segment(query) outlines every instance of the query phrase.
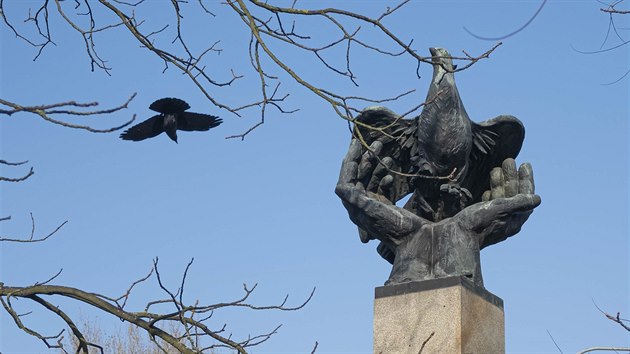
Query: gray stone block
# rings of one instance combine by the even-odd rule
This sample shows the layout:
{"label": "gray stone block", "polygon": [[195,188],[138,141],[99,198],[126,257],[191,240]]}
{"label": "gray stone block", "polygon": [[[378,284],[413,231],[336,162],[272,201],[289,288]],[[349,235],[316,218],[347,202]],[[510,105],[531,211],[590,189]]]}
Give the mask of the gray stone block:
{"label": "gray stone block", "polygon": [[505,353],[505,339],[503,300],[462,276],[407,283],[376,288],[374,310],[374,354],[462,353],[486,354]]}

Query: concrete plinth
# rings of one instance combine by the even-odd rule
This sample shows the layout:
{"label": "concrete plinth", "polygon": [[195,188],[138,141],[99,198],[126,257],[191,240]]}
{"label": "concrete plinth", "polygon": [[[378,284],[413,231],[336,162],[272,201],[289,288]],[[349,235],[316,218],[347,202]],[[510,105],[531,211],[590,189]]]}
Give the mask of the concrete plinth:
{"label": "concrete plinth", "polygon": [[461,353],[490,354],[505,353],[503,300],[462,276],[407,283],[375,288],[374,323],[374,354],[419,354],[440,353],[457,354]]}

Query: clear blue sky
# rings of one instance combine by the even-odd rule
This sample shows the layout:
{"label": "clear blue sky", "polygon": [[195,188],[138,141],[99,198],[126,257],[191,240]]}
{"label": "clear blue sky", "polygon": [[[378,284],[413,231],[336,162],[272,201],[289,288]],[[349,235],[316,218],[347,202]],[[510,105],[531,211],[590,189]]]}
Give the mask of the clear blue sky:
{"label": "clear blue sky", "polygon": [[[63,274],[53,282],[114,296],[122,294],[130,283],[149,271],[153,257],[159,257],[164,280],[175,289],[187,262],[194,257],[186,292],[187,300],[211,303],[231,300],[241,296],[242,283],[260,284],[251,301],[257,304],[278,304],[288,292],[292,305],[300,302],[317,286],[315,296],[305,309],[292,313],[229,311],[216,314],[216,328],[225,322],[237,338],[268,331],[283,322],[278,334],[252,353],[309,352],[318,340],[320,353],[371,353],[373,290],[387,279],[390,268],[374,251],[376,244],[363,245],[333,189],[350,137],[346,123],[337,117],[327,104],[285,77],[282,88],[291,95],[286,106],[301,111],[287,116],[270,111],[265,124],[242,141],[223,139],[256,123],[258,114],[250,110],[242,119],[212,106],[191,82],[171,68],[163,74],[163,63],[119,29],[96,37],[99,51],[113,69],[111,77],[100,71],[91,72],[81,38],[51,11],[51,23],[55,42],[33,63],[35,50],[1,27],[0,66],[1,98],[23,104],[40,104],[70,100],[99,102],[113,107],[138,91],[129,109],[109,116],[87,118],[81,122],[104,128],[122,123],[135,113],[141,121],[153,115],[146,107],[160,97],[181,97],[196,111],[221,115],[225,124],[207,133],[181,133],[178,146],[163,135],[137,144],[120,140],[117,133],[95,134],[53,126],[30,114],[0,117],[2,160],[29,160],[37,173],[23,184],[1,184],[1,216],[12,215],[12,221],[0,223],[2,236],[29,235],[31,211],[36,219],[38,233],[47,233],[66,219],[70,222],[52,239],[35,245],[1,244],[0,281],[12,285],[27,285],[47,279],[63,267]],[[571,46],[581,50],[598,50],[607,30],[607,16],[599,11],[601,3],[585,1],[550,1],[528,28],[507,40],[490,58],[455,76],[470,118],[478,122],[506,113],[522,119],[527,135],[518,162],[531,161],[542,202],[517,236],[482,251],[482,266],[486,287],[505,301],[507,351],[511,353],[558,353],[547,330],[566,354],[593,346],[630,346],[629,333],[605,318],[594,306],[630,317],[628,238],[628,118],[629,77],[607,87],[630,68],[628,47],[598,55],[579,54]],[[482,53],[495,43],[472,38],[463,29],[463,25],[481,35],[501,35],[520,27],[539,6],[540,1],[416,1],[384,22],[397,34],[428,55],[427,47],[442,46],[454,53]],[[389,107],[400,113],[423,101],[431,75],[430,65],[420,66],[421,79],[416,79],[412,60],[377,57],[358,50],[352,56],[360,88],[347,91],[353,87],[324,68],[310,55],[280,48],[279,54],[309,79],[347,93],[381,97],[416,88],[416,94]],[[241,83],[227,89],[209,88],[212,95],[236,104],[257,99],[259,86],[247,58],[248,32],[227,6],[207,1],[217,17],[202,16],[195,2],[183,7],[189,41],[197,50],[219,39],[225,52],[207,57],[208,68],[219,77],[229,78],[228,68],[248,75]],[[0,316],[0,351],[4,353],[46,353],[43,343],[21,332],[3,312]],[[22,311],[34,310],[27,321],[48,334],[56,334],[63,324],[26,301],[19,301]],[[159,30],[172,14],[150,0],[137,15],[147,19],[146,29]],[[121,323],[73,302],[62,301],[61,307],[79,318],[97,318],[106,329],[115,329]],[[143,309],[144,300],[164,297],[153,283],[138,288],[129,309]],[[345,8],[377,17],[389,2],[345,2]],[[337,38],[330,27],[312,19],[296,26],[315,37]],[[7,14],[20,24],[33,0]],[[18,176],[27,168],[3,169],[1,175]],[[167,44],[173,37],[172,28],[156,39]],[[628,38],[628,17],[618,23]],[[280,75],[282,71],[267,61],[270,73]],[[365,38],[379,38],[365,25]],[[345,58],[329,55],[341,65]],[[316,6],[315,2],[302,2],[302,7]],[[69,12],[73,2],[63,3]]]}

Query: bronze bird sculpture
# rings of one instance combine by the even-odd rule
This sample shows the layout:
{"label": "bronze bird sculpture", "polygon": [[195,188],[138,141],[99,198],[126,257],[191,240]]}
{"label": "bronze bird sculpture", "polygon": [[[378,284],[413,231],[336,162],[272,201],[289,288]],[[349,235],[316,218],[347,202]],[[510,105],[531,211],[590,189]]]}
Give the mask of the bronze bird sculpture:
{"label": "bronze bird sculpture", "polygon": [[[454,67],[450,54],[443,48],[431,48],[433,75],[422,113],[413,119],[403,119],[385,107],[367,107],[356,119],[366,125],[381,129],[372,129],[359,125],[355,126],[368,145],[380,141],[379,157],[392,157],[394,164],[389,168],[416,177],[410,177],[392,174],[390,186],[385,192],[377,184],[370,183],[373,193],[381,194],[394,203],[412,193],[404,208],[428,220],[436,222],[455,215],[467,206],[480,201],[483,193],[489,188],[491,169],[501,165],[506,158],[516,158],[524,141],[524,127],[516,117],[504,115],[479,123],[472,122],[464,107],[454,80]],[[393,256],[388,250],[386,245],[381,244],[378,250],[382,257],[393,263]],[[360,229],[361,240],[365,242],[376,238]]]}

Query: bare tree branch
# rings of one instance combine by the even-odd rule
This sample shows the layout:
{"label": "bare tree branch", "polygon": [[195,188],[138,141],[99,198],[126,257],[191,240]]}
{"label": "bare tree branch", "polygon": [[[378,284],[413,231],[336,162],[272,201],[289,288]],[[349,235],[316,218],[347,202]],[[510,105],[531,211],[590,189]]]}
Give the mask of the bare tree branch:
{"label": "bare tree branch", "polygon": [[418,354],[422,354],[423,351],[426,345],[429,341],[435,334],[435,332],[431,332],[431,333],[423,342],[420,349],[419,350]]}
{"label": "bare tree branch", "polygon": [[311,354],[314,354],[316,351],[318,346],[318,342],[316,340],[314,347],[311,352]]}
{"label": "bare tree branch", "polygon": [[20,182],[25,180],[34,174],[34,171],[32,166],[29,171],[28,173],[21,177],[13,178],[12,178],[0,176],[0,181],[9,182]]}
{"label": "bare tree branch", "polygon": [[0,160],[0,164],[2,164],[10,166],[17,166],[22,165],[28,163],[28,160],[23,161],[19,162],[9,162],[4,160]]}
{"label": "bare tree branch", "polygon": [[596,54],[608,52],[613,50],[624,46],[630,43],[630,40],[628,40],[620,43],[614,46],[605,49],[592,51],[585,51],[576,49],[573,45],[571,45],[572,49],[581,54]]}
{"label": "bare tree branch", "polygon": [[[355,38],[360,28],[350,32],[339,19],[350,19],[368,24],[377,28],[391,40],[394,45],[399,46],[402,51],[396,54],[379,50],[380,54],[395,56],[405,53],[418,62],[431,63],[431,57],[425,57],[418,55],[416,51],[390,31],[381,21],[383,19],[409,2],[408,0],[402,2],[393,8],[388,8],[382,15],[375,19],[364,15],[334,8],[311,10],[278,7],[255,0],[248,1],[257,9],[262,9],[274,14],[278,22],[278,30],[272,29],[268,21],[254,15],[244,0],[229,0],[227,2],[249,28],[255,41],[272,61],[297,82],[330,104],[337,115],[344,119],[353,120],[352,112],[359,112],[359,108],[349,105],[349,100],[354,99],[369,101],[369,99],[353,96],[345,96],[314,85],[290,68],[275,52],[270,49],[264,36],[281,40],[303,50],[312,52],[324,66],[337,74],[348,77],[356,85],[355,77],[350,66],[350,50],[352,43],[357,43],[366,48],[374,48]],[[342,35],[341,39],[334,40],[328,44],[320,47],[310,47],[296,42],[300,38],[308,38],[303,36],[297,36],[294,31],[286,32],[282,24],[280,15],[301,16],[319,16],[330,22],[341,31]],[[330,48],[342,43],[346,43],[346,70],[338,69],[324,60],[318,52]],[[462,57],[453,57],[453,59],[469,61],[469,63],[456,71],[464,70],[483,58],[487,58],[499,43],[487,52],[477,57],[466,56]],[[256,50],[255,55],[259,55]],[[256,66],[260,72],[260,67]],[[239,135],[234,137],[243,137]]]}
{"label": "bare tree branch", "polygon": [[[111,114],[127,108],[130,102],[135,98],[137,94],[133,93],[126,102],[116,107],[104,109],[88,109],[99,105],[99,102],[80,103],[73,101],[33,106],[29,106],[23,105],[0,98],[0,115],[5,115],[10,117],[14,114],[23,112],[35,114],[44,120],[54,124],[69,128],[84,130],[95,133],[107,133],[117,131],[131,124],[135,119],[135,113],[130,120],[120,125],[104,129],[98,129],[88,125],[80,125],[67,122],[54,118],[53,115],[62,115],[83,117],[88,116]],[[25,175],[15,178],[0,176],[0,182],[21,182],[31,177],[34,173],[33,166]],[[11,166],[18,166],[27,163],[28,161],[13,163],[4,160],[0,160],[0,164]],[[2,6],[2,0],[0,0],[0,12],[4,17],[4,12]]]}
{"label": "bare tree branch", "polygon": [[[45,47],[49,44],[56,45],[52,40],[48,23],[48,0],[46,0],[42,6],[36,11],[35,17],[32,17],[29,10],[29,15],[25,22],[33,22],[35,25],[39,34],[42,38],[44,42],[36,42],[31,40],[19,33],[10,21],[6,14],[4,4],[4,0],[0,0],[0,16],[5,24],[9,27],[16,37],[38,49],[37,53],[33,60],[34,62],[40,56]],[[42,15],[44,19],[44,28],[42,29],[40,22],[40,15]]]}
{"label": "bare tree branch", "polygon": [[[58,226],[51,232],[45,236],[39,238],[35,238],[35,221],[32,213],[30,213],[31,221],[31,233],[29,238],[15,238],[0,236],[0,242],[11,242],[26,243],[30,243],[41,242],[46,240],[55,234],[68,222],[67,220],[62,223]],[[3,221],[7,221],[11,219],[11,216],[0,218],[0,222]]]}
{"label": "bare tree branch", "polygon": [[[67,3],[60,0],[43,0],[32,16],[29,10],[28,22],[34,26],[39,37],[31,40],[17,28],[6,11],[3,0],[0,0],[0,10],[3,21],[17,37],[38,49],[37,58],[45,47],[53,41],[49,26],[49,16],[58,15],[69,27],[80,35],[93,71],[98,68],[109,74],[111,69],[96,48],[97,37],[106,32],[123,29],[143,47],[164,62],[164,71],[172,66],[188,77],[191,81],[213,105],[240,117],[250,110],[258,110],[259,121],[241,133],[226,137],[243,139],[254,130],[264,124],[266,119],[272,112],[284,114],[298,111],[287,107],[289,94],[280,92],[281,82],[287,78],[294,81],[328,103],[338,116],[349,121],[364,107],[358,105],[367,101],[383,101],[382,97],[374,99],[337,92],[331,87],[324,87],[295,70],[288,64],[285,53],[273,49],[278,42],[289,46],[289,50],[309,56],[335,76],[347,79],[355,86],[359,86],[359,79],[353,68],[353,52],[358,48],[363,48],[378,56],[408,58],[418,66],[422,63],[431,63],[431,57],[419,55],[420,51],[413,47],[414,39],[403,39],[391,31],[385,22],[407,5],[411,0],[402,0],[373,17],[350,11],[334,8],[317,9],[313,10],[296,8],[296,1],[289,7],[276,6],[257,0],[228,0],[225,4],[236,13],[250,32],[249,51],[254,77],[259,83],[259,97],[244,99],[245,103],[238,106],[229,104],[217,95],[210,93],[234,84],[245,75],[226,68],[223,79],[217,79],[207,71],[204,59],[207,53],[221,53],[219,38],[210,39],[204,50],[193,50],[185,37],[182,7],[197,5],[204,14],[216,16],[203,1],[191,2],[170,0],[173,16],[169,23],[156,26],[159,30],[145,30],[151,23],[141,28],[145,20],[136,17],[136,11],[145,1],[98,0],[98,6],[92,6],[88,0],[75,0],[74,9],[70,9]],[[330,37],[324,38],[319,30],[317,38],[298,32],[296,22],[305,17],[315,17],[321,19],[321,24],[332,28]],[[487,58],[501,43],[479,56],[466,55],[452,59],[467,62],[454,71],[465,70],[480,60]],[[165,35],[167,31],[175,33],[168,47],[154,39],[159,35]],[[374,30],[387,39],[385,44],[374,44]],[[325,52],[332,52],[341,49],[344,54],[328,58]],[[283,75],[275,76],[270,73],[279,68]],[[115,23],[107,17],[107,13],[115,15]],[[315,38],[320,44],[312,44]],[[403,97],[402,93],[393,96]]]}
{"label": "bare tree branch", "polygon": [[600,11],[613,14],[630,14],[630,10],[619,10],[612,8],[605,8],[607,9],[601,8]]}
{"label": "bare tree branch", "polygon": [[623,79],[630,74],[630,69],[628,69],[624,74],[617,79],[611,82],[607,83],[600,84],[606,86],[615,84]]}
{"label": "bare tree branch", "polygon": [[616,347],[593,347],[581,351],[576,354],[582,354],[595,351],[603,351],[626,352],[630,352],[630,348]]}
{"label": "bare tree branch", "polygon": [[599,311],[607,318],[612,321],[620,325],[625,330],[630,332],[630,325],[627,323],[630,323],[630,320],[626,319],[620,317],[620,312],[619,312],[614,316],[609,314],[605,312],[596,304],[594,300],[592,300],[594,305],[597,309]]}
{"label": "bare tree branch", "polygon": [[[200,353],[217,348],[229,348],[241,353],[247,353],[247,349],[265,342],[276,333],[280,326],[267,333],[236,340],[222,334],[226,326],[214,331],[205,323],[211,316],[196,318],[200,314],[210,314],[221,308],[238,307],[254,310],[269,310],[294,311],[302,308],[312,299],[315,288],[304,302],[296,306],[286,306],[288,296],[278,305],[259,306],[246,302],[257,286],[250,288],[244,285],[244,295],[239,299],[229,302],[201,306],[197,300],[194,305],[186,305],[183,297],[185,282],[192,260],[186,267],[179,286],[175,292],[168,289],[161,279],[156,258],[148,275],[132,283],[121,297],[115,298],[70,287],[55,285],[47,285],[55,276],[45,282],[23,287],[7,286],[0,282],[0,300],[5,310],[14,320],[21,330],[41,340],[50,348],[64,348],[60,341],[63,331],[56,335],[46,336],[24,324],[11,302],[13,298],[29,299],[40,305],[65,322],[78,342],[77,352],[87,352],[89,346],[102,350],[101,346],[88,340],[71,318],[58,306],[52,302],[43,300],[41,296],[55,296],[61,298],[71,299],[100,310],[127,322],[145,331],[152,337],[158,337],[182,353]],[[151,276],[155,277],[159,287],[168,297],[148,302],[144,311],[129,311],[125,307],[132,290],[135,286],[148,280]],[[168,332],[158,326],[163,322],[180,323],[186,331],[182,337]],[[157,304],[173,306],[174,311],[167,313],[151,312],[151,307]],[[213,345],[207,342],[214,341]]]}
{"label": "bare tree branch", "polygon": [[[626,0],[614,0],[612,3],[608,4],[606,8],[601,8],[600,11],[608,14],[609,18],[608,23],[608,27],[606,31],[605,36],[598,50],[588,51],[576,49],[572,44],[571,48],[575,51],[582,54],[599,54],[609,52],[619,48],[624,47],[630,43],[620,32],[616,24],[615,19],[619,16],[628,14],[630,11],[626,10],[621,10],[615,7],[623,3]],[[602,85],[611,85],[619,82],[630,74],[630,68],[623,75],[621,75],[616,79],[607,83],[602,83]],[[614,33],[618,41],[618,43],[614,45],[606,47],[611,37],[611,33]],[[602,1],[598,1],[601,3],[607,5]]]}
{"label": "bare tree branch", "polygon": [[[34,174],[34,171],[32,167],[31,167],[29,171],[24,176],[16,178],[12,178],[0,176],[0,181],[11,182],[20,182],[25,180]],[[28,163],[28,160],[20,162],[9,162],[5,160],[0,160],[0,164],[10,166],[19,166]],[[3,220],[1,219],[0,219],[1,222]]]}
{"label": "bare tree branch", "polygon": [[[99,102],[79,103],[72,101],[34,106],[26,106],[15,103],[0,98],[0,114],[4,114],[10,116],[16,113],[23,112],[32,113],[51,123],[69,128],[80,129],[95,133],[107,133],[119,130],[131,124],[135,119],[135,115],[128,121],[121,125],[105,129],[98,129],[85,125],[79,125],[61,121],[51,117],[53,115],[61,114],[73,116],[89,116],[109,114],[128,108],[129,103],[138,95],[134,92],[125,103],[113,108],[98,110],[88,110],[80,111],[72,108],[88,108],[98,106]],[[1,108],[3,106],[8,108]]]}
{"label": "bare tree branch", "polygon": [[491,37],[481,36],[474,33],[464,26],[463,28],[467,33],[475,38],[483,40],[495,41],[499,40],[503,40],[517,34],[523,30],[530,25],[533,21],[540,13],[544,7],[548,0],[543,0],[541,4],[534,14],[530,17],[526,23],[517,29],[505,35],[495,37]]}
{"label": "bare tree branch", "polygon": [[549,331],[548,329],[547,332],[550,338],[556,347],[557,349],[560,353],[561,354],[563,354],[563,351],[562,350],[557,343]]}

